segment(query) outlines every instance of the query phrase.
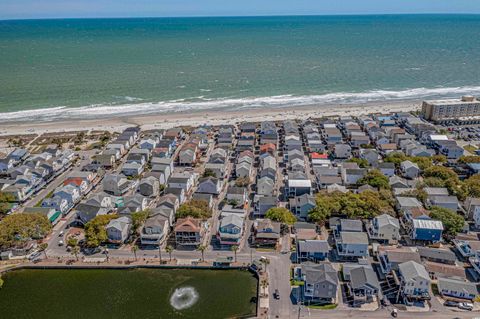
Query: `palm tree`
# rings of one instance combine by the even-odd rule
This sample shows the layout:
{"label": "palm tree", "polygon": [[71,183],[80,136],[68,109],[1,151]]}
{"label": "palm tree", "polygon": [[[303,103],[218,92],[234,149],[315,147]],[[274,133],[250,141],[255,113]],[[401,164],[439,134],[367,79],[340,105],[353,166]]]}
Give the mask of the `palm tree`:
{"label": "palm tree", "polygon": [[234,260],[236,264],[237,261],[237,252],[239,248],[239,246],[237,245],[232,245],[230,249],[234,252]]}
{"label": "palm tree", "polygon": [[46,251],[48,247],[48,243],[43,243],[39,245],[39,250],[44,253],[45,257],[45,259],[49,259],[47,258],[47,254]]}
{"label": "palm tree", "polygon": [[137,261],[137,254],[136,254],[138,250],[139,249],[137,245],[133,245],[131,248],[131,252],[132,251],[134,255],[135,261]]}
{"label": "palm tree", "polygon": [[162,262],[162,253],[161,246],[160,242],[158,246],[159,254],[159,261],[161,265]]}
{"label": "palm tree", "polygon": [[80,247],[79,249],[78,245],[72,247],[72,251],[71,251],[74,256],[75,256],[77,262],[79,260],[78,257],[79,251],[80,253]]}
{"label": "palm tree", "polygon": [[199,245],[197,249],[197,250],[201,252],[202,257],[201,261],[202,260],[203,263],[204,259],[204,251],[206,250],[206,246],[202,245]]}
{"label": "palm tree", "polygon": [[263,290],[263,294],[265,295],[265,290],[268,286],[268,280],[266,279],[262,279],[260,283],[261,286]]}
{"label": "palm tree", "polygon": [[172,261],[172,253],[174,249],[171,245],[169,245],[166,247],[166,251],[169,255],[170,261]]}
{"label": "palm tree", "polygon": [[270,260],[267,258],[263,258],[259,261],[264,264],[265,268],[265,272],[267,272],[267,267],[269,263],[270,265]]}

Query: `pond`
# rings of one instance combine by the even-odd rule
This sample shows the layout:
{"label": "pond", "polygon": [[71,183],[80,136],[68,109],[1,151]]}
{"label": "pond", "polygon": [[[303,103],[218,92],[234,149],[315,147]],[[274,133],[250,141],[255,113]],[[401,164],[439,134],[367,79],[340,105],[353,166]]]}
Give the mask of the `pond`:
{"label": "pond", "polygon": [[145,318],[231,318],[255,315],[256,304],[251,301],[256,296],[257,280],[249,271],[238,270],[159,269],[137,269],[123,270],[101,269],[50,269],[46,270],[26,269],[8,272],[2,276],[4,284],[0,292],[0,312],[2,318],[34,318],[38,319],[49,318],[87,318],[91,319],[102,318]]}

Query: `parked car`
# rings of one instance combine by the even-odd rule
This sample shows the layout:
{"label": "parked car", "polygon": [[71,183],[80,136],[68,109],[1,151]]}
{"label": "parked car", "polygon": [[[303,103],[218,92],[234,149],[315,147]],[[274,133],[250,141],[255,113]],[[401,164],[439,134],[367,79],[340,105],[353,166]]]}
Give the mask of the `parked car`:
{"label": "parked car", "polygon": [[28,259],[31,261],[37,259],[41,254],[40,252],[36,252],[32,254],[31,254]]}
{"label": "parked car", "polygon": [[445,301],[443,305],[447,307],[458,307],[459,303],[454,301]]}
{"label": "parked car", "polygon": [[473,309],[473,304],[464,302],[460,303],[459,302],[458,307],[459,309],[472,311]]}
{"label": "parked car", "polygon": [[63,240],[61,240],[58,242],[58,246],[63,246],[64,244]]}
{"label": "parked car", "polygon": [[274,298],[278,300],[280,299],[280,297],[278,289],[275,289],[274,294]]}

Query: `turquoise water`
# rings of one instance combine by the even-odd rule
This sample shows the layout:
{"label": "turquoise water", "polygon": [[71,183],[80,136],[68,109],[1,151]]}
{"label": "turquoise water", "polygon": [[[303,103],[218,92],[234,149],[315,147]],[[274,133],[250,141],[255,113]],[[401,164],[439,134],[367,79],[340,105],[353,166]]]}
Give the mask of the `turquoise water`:
{"label": "turquoise water", "polygon": [[452,96],[469,93],[480,95],[480,15],[387,15],[381,16],[255,17],[231,18],[96,19],[0,21],[0,121],[34,119],[43,120],[106,116],[113,114],[147,113],[195,109],[206,109],[344,103]]}

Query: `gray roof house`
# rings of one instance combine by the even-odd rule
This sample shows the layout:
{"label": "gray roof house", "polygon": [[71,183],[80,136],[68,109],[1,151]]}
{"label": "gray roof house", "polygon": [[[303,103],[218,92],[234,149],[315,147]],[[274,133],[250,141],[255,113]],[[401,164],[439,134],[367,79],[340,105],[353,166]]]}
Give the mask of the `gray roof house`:
{"label": "gray roof house", "polygon": [[266,176],[261,178],[257,181],[257,194],[260,195],[273,195],[274,187],[274,181],[270,178]]}
{"label": "gray roof house", "polygon": [[462,280],[458,280],[453,278],[444,278],[440,277],[437,284],[439,292],[445,297],[450,297],[468,300],[472,300],[479,295],[478,287],[476,283],[466,282]]}
{"label": "gray roof house", "polygon": [[344,144],[335,144],[334,148],[334,152],[335,158],[340,159],[347,159],[351,157],[352,155],[351,149],[350,145]]}
{"label": "gray roof house", "polygon": [[313,195],[307,194],[302,194],[304,195],[297,196],[289,199],[289,205],[290,209],[294,215],[295,214],[298,218],[306,219],[308,218],[308,214],[316,205],[315,197]]}
{"label": "gray roof house", "polygon": [[327,301],[332,303],[336,303],[338,283],[337,271],[328,263],[316,264],[308,262],[301,265],[301,277],[304,281],[303,290],[303,296],[306,300],[319,301]]}
{"label": "gray roof house", "polygon": [[413,179],[417,178],[420,172],[420,170],[417,164],[408,160],[406,161],[401,162],[401,165],[400,165],[403,176],[407,177],[405,178]]}
{"label": "gray roof house", "polygon": [[278,201],[277,197],[275,196],[264,196],[262,197],[257,197],[255,203],[255,207],[254,214],[257,216],[264,216],[268,209],[275,207],[277,207]]}
{"label": "gray roof house", "polygon": [[457,197],[455,196],[432,196],[429,200],[430,204],[433,206],[438,206],[449,209],[455,211],[457,211],[459,206],[459,202]]}
{"label": "gray roof house", "polygon": [[145,178],[141,180],[138,186],[138,192],[144,196],[153,197],[157,196],[159,193],[160,187],[160,183],[158,179],[152,176]]}
{"label": "gray roof house", "polygon": [[108,174],[110,175],[105,175],[105,176],[102,182],[103,188],[105,192],[110,193],[117,196],[120,196],[126,193],[130,187],[130,183],[126,177],[122,175],[112,174]]}
{"label": "gray roof house", "polygon": [[125,242],[128,238],[130,233],[131,225],[131,220],[128,216],[123,216],[112,220],[105,226],[109,242],[121,244]]}
{"label": "gray roof house", "polygon": [[400,233],[399,235],[400,227],[399,220],[387,214],[383,214],[376,217],[368,224],[367,228],[367,232],[370,238],[371,239],[392,244],[397,242],[400,238]]}
{"label": "gray roof house", "polygon": [[429,294],[430,278],[428,273],[424,266],[414,261],[408,261],[398,265],[398,269],[400,281],[400,289],[403,295],[406,299],[406,303],[408,304],[415,300],[424,300],[430,298]]}
{"label": "gray roof house", "polygon": [[199,193],[204,193],[216,195],[220,194],[221,191],[223,186],[223,181],[219,179],[211,177],[208,177],[200,179],[197,191]]}
{"label": "gray roof house", "polygon": [[354,302],[372,302],[372,297],[378,293],[380,289],[380,285],[377,276],[374,271],[371,267],[356,267],[350,271],[350,282],[348,286],[352,295],[354,296]]}
{"label": "gray roof house", "polygon": [[169,219],[160,213],[156,213],[147,218],[142,229],[140,236],[140,240],[142,245],[158,245],[162,243],[167,237],[171,226]]}

